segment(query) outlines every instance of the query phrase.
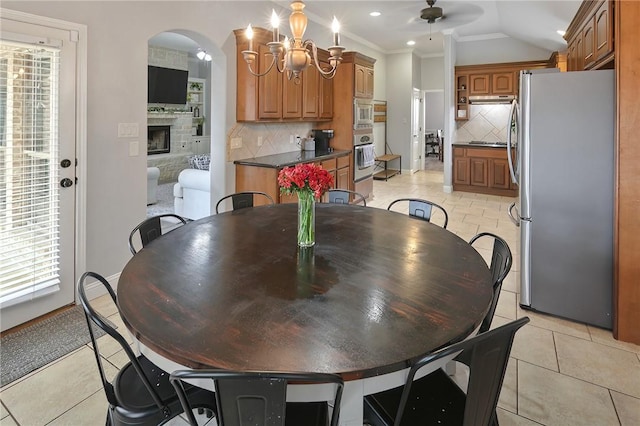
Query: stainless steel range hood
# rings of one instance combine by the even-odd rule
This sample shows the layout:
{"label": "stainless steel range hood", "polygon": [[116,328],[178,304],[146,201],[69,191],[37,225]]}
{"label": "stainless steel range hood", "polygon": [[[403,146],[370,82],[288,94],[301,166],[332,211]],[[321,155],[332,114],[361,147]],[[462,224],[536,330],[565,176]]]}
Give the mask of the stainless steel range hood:
{"label": "stainless steel range hood", "polygon": [[515,95],[481,95],[479,96],[469,96],[469,104],[509,104],[515,99]]}

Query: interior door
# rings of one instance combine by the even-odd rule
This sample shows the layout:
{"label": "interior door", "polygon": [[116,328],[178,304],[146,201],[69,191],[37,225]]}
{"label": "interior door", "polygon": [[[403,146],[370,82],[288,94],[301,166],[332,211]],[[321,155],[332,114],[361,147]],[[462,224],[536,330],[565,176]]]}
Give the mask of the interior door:
{"label": "interior door", "polygon": [[414,89],[413,95],[412,112],[412,170],[415,172],[424,168],[424,150],[425,146],[423,139],[421,128],[422,104],[419,91]]}
{"label": "interior door", "polygon": [[0,321],[2,331],[74,302],[75,286],[76,120],[76,64],[77,34],[71,31],[23,22],[3,16],[1,20],[0,47]]}

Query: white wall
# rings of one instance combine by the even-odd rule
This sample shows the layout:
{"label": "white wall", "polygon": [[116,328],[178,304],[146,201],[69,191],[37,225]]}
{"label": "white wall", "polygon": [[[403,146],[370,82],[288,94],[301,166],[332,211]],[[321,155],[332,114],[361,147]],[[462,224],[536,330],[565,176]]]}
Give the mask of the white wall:
{"label": "white wall", "polygon": [[[235,124],[236,50],[233,30],[246,27],[250,23],[267,28],[269,12],[276,5],[271,2],[178,2],[154,1],[134,2],[106,1],[3,1],[1,7],[87,25],[88,29],[87,136],[87,164],[80,166],[87,169],[87,239],[86,268],[107,276],[118,274],[130,258],[127,241],[130,230],[146,216],[146,155],[129,157],[129,143],[133,138],[117,138],[118,123],[138,123],[140,131],[139,140],[146,139],[147,107],[147,54],[149,38],[161,32],[172,31],[186,35],[195,40],[214,57],[210,67],[212,77],[211,92],[212,177],[214,202],[225,193],[234,191],[234,165],[226,160],[226,146],[229,133]],[[385,98],[385,60],[383,55],[343,37],[343,45],[377,59],[375,79],[375,97]],[[331,44],[331,31],[310,21],[305,38],[313,38],[323,47]]]}
{"label": "white wall", "polygon": [[388,102],[387,107],[387,144],[393,153],[401,155],[406,168],[410,168],[411,148],[411,131],[412,83],[413,80],[412,73],[413,68],[412,53],[399,53],[389,55],[388,54],[386,71],[388,76],[387,83]]}
{"label": "white wall", "polygon": [[440,90],[444,88],[444,56],[438,56],[440,57],[424,58],[421,61],[421,90]]}
{"label": "white wall", "polygon": [[545,60],[549,58],[552,52],[509,37],[475,41],[458,41],[456,47],[457,52],[455,65],[459,66],[464,65],[487,64],[494,63],[539,60]]}

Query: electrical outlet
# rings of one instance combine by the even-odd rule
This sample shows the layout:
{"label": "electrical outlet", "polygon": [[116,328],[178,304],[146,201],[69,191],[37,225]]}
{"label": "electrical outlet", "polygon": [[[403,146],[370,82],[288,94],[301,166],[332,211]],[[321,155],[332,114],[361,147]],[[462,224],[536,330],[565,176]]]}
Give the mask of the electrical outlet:
{"label": "electrical outlet", "polygon": [[130,141],[129,144],[129,156],[138,156],[139,154],[139,145],[138,141]]}
{"label": "electrical outlet", "polygon": [[261,147],[263,143],[263,139],[262,136],[258,136],[257,139],[257,146],[260,147]]}
{"label": "electrical outlet", "polygon": [[139,128],[138,123],[118,123],[118,138],[129,137],[139,137]]}
{"label": "electrical outlet", "polygon": [[237,149],[242,147],[242,138],[240,137],[236,137],[238,138],[231,138],[231,149]]}

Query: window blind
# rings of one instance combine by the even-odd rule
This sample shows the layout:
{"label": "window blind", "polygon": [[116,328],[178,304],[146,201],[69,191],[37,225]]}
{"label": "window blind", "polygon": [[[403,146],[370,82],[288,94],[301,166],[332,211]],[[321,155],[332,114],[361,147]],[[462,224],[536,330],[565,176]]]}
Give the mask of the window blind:
{"label": "window blind", "polygon": [[1,39],[0,44],[0,308],[12,305],[59,290],[59,248],[58,123],[59,49],[35,46]]}

